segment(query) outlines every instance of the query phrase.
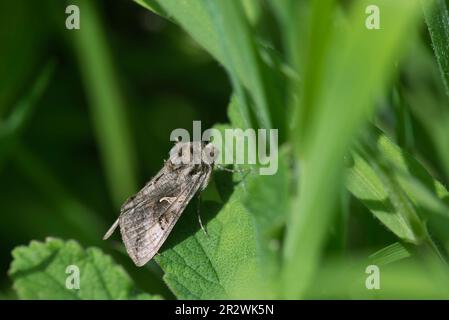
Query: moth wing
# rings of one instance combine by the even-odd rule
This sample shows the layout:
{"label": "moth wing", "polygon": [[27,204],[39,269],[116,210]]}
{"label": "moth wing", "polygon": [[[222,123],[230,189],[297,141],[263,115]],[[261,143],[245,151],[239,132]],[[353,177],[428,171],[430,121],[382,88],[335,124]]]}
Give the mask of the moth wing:
{"label": "moth wing", "polygon": [[[140,205],[144,205],[147,202],[151,201],[151,198],[148,197],[148,195],[154,194],[156,190],[155,185],[158,180],[165,174],[167,174],[165,166],[138,192],[138,193],[128,198],[124,203],[121,208],[121,213],[131,209],[135,208]],[[113,233],[118,226],[121,218],[117,218],[117,219],[109,229],[103,237],[103,241],[104,240],[108,239]],[[170,192],[170,190],[164,190],[164,192]]]}
{"label": "moth wing", "polygon": [[138,266],[142,266],[148,262],[155,255],[162,245],[183,211],[191,199],[200,187],[205,177],[204,175],[197,175],[196,179],[192,179],[189,185],[184,185],[181,189],[181,183],[172,188],[173,197],[167,196],[167,191],[161,192],[156,192],[157,189],[143,197],[137,202],[133,204],[133,200],[126,202],[123,207],[119,220],[121,235],[127,251],[134,263]]}

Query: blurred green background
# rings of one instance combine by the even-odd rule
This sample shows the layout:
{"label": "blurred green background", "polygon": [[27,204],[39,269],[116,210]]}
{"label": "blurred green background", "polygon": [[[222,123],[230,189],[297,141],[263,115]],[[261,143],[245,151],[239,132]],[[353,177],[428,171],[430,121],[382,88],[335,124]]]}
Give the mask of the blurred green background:
{"label": "blurred green background", "polygon": [[[383,297],[439,297],[439,287],[448,282],[449,198],[446,187],[449,181],[449,59],[449,28],[446,23],[448,0],[431,0],[437,10],[422,10],[424,1],[394,1],[372,0],[382,7],[382,29],[374,31],[364,28],[367,0],[291,0],[195,1],[196,6],[184,1],[136,0],[146,6],[163,4],[163,11],[186,29],[192,37],[177,26],[129,0],[25,1],[1,1],[0,15],[0,292],[14,299],[7,273],[13,247],[49,237],[78,240],[84,247],[99,246],[124,266],[141,290],[173,297],[161,279],[161,269],[153,261],[139,270],[125,254],[118,236],[105,243],[100,238],[118,215],[121,203],[140,188],[161,166],[171,146],[169,135],[174,128],[191,129],[193,120],[201,120],[203,129],[228,121],[227,112],[232,93],[235,98],[229,109],[232,126],[267,128],[278,128],[286,163],[280,176],[254,178],[253,192],[235,202],[249,210],[247,217],[261,233],[247,226],[232,231],[252,239],[257,258],[257,268],[248,262],[250,273],[265,272],[266,260],[275,271],[261,278],[272,286],[269,297],[347,297],[346,285],[365,272],[346,272],[357,261],[359,267],[375,261],[388,264],[413,256],[391,274],[390,289]],[[82,2],[81,30],[66,30],[66,5]],[[228,276],[241,267],[228,260],[226,254],[237,254],[234,241],[223,251],[223,273]],[[425,254],[439,261],[443,276],[431,279]],[[353,297],[376,296],[365,289],[363,280],[355,284]],[[215,292],[199,289],[202,299]],[[254,285],[251,297],[261,294]],[[414,274],[414,265],[425,268]],[[445,287],[441,296],[449,297]],[[272,250],[273,239],[279,246]]]}
{"label": "blurred green background", "polygon": [[[67,2],[54,0],[34,1],[21,0],[0,2],[0,119],[4,125],[0,138],[0,212],[0,290],[9,290],[11,285],[6,276],[12,248],[20,244],[26,244],[32,239],[43,239],[48,236],[77,239],[85,246],[93,245],[105,247],[101,237],[118,215],[121,203],[147,181],[161,166],[172,144],[169,140],[170,131],[176,128],[191,130],[193,120],[202,120],[203,129],[226,120],[226,107],[229,101],[230,87],[224,71],[214,60],[177,26],[166,21],[128,0],[106,1],[91,1],[82,13],[81,30],[66,30],[65,23]],[[146,282],[152,292],[154,288],[150,280]],[[131,264],[123,258],[125,266]],[[16,121],[20,130],[14,129]]]}

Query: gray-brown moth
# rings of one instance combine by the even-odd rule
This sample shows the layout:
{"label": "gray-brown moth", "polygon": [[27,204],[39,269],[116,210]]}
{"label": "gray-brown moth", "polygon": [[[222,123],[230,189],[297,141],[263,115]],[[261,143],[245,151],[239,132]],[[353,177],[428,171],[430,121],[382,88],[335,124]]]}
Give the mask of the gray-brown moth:
{"label": "gray-brown moth", "polygon": [[169,159],[165,161],[163,168],[135,195],[131,197],[122,205],[120,216],[103,237],[104,240],[110,237],[118,225],[128,254],[137,266],[142,266],[152,259],[164,242],[189,202],[196,193],[204,190],[210,179],[217,151],[211,143],[199,142],[179,142],[171,149]]}

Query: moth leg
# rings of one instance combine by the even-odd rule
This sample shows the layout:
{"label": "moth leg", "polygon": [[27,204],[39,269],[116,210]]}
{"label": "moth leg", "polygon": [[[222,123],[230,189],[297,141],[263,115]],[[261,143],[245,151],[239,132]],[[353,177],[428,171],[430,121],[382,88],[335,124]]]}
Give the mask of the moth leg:
{"label": "moth leg", "polygon": [[237,172],[241,172],[239,170],[231,169],[225,167],[217,164],[215,164],[215,167],[219,170],[225,171],[233,173]]}
{"label": "moth leg", "polygon": [[[241,177],[242,189],[243,187],[244,192],[246,192],[246,188],[245,179],[250,170],[234,169],[230,169],[220,165],[216,164],[215,167],[219,170],[220,170],[232,173],[240,173]],[[245,176],[244,174],[245,172]]]}
{"label": "moth leg", "polygon": [[209,237],[209,235],[206,229],[203,225],[201,218],[200,211],[201,198],[201,194],[199,194],[198,197],[197,208],[197,212],[199,223],[201,228],[207,237],[208,235]]}

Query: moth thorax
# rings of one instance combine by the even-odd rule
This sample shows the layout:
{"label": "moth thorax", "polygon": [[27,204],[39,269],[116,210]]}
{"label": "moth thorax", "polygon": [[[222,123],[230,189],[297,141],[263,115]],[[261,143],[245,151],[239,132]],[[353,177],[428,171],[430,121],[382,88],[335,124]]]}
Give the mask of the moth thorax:
{"label": "moth thorax", "polygon": [[203,142],[190,142],[184,143],[180,142],[175,145],[170,152],[170,160],[173,164],[178,165],[207,164],[211,165],[215,160],[218,153],[216,148],[210,143],[206,144]]}

